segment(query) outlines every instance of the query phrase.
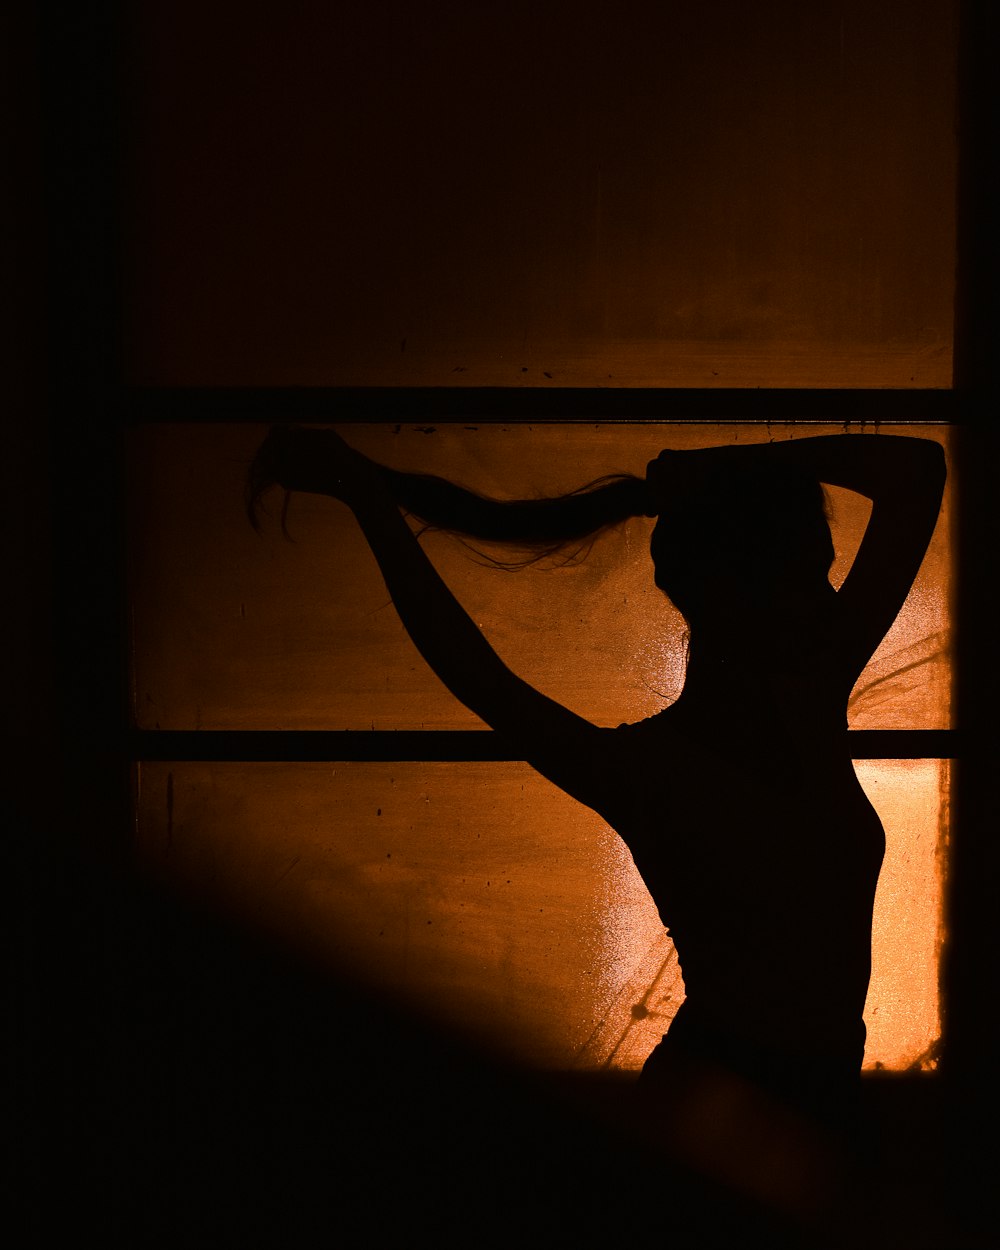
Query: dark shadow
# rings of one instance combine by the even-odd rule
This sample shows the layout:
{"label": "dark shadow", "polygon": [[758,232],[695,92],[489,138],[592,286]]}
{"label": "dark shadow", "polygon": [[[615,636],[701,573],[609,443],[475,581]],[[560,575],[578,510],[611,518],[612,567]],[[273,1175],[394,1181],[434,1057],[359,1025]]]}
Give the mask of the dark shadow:
{"label": "dark shadow", "polygon": [[594,1244],[619,1240],[627,1229],[681,1229],[696,1219],[707,1244],[724,1245],[731,1229],[758,1230],[768,1244],[783,1245],[784,1227],[771,1214],[692,1170],[669,1166],[625,1126],[618,1090],[613,1105],[592,1082],[570,1087],[556,1079],[508,1068],[366,994],[135,880],[113,877],[68,861],[47,866],[43,897],[87,913],[76,950],[57,927],[37,984],[52,996],[36,1006],[32,1053],[18,1071],[32,1094],[27,1118],[17,1120],[19,1155],[12,1209],[25,1214],[18,1245],[60,1245],[69,1219],[111,1250],[201,1248],[436,1245],[444,1247]]}
{"label": "dark shadow", "polygon": [[[662,454],[641,478],[603,479],[563,498],[498,503],[441,480],[387,471],[354,451],[331,430],[275,429],[263,445],[248,478],[251,517],[269,484],[328,494],[350,505],[374,553],[400,616],[427,661],[454,695],[519,747],[535,769],[603,816],[625,841],[672,937],[683,972],[687,999],[645,1067],[627,1117],[634,1146],[775,1216],[821,1245],[867,1219],[879,1172],[872,1137],[860,1113],[859,1077],[865,1041],[862,1013],[869,980],[872,908],[884,847],[882,824],[856,779],[846,743],[846,708],[857,678],[899,611],[921,563],[939,512],[945,469],[937,442],[893,436],[840,436]],[[528,554],[577,543],[630,516],[656,516],[651,548],[655,582],[683,614],[690,630],[685,687],[676,702],[643,722],[611,728],[593,726],[510,672],[445,586],[401,515],[402,508],[429,525]],[[827,579],[833,553],[821,483],[852,489],[872,499],[871,519],[852,568],[838,592]]]}

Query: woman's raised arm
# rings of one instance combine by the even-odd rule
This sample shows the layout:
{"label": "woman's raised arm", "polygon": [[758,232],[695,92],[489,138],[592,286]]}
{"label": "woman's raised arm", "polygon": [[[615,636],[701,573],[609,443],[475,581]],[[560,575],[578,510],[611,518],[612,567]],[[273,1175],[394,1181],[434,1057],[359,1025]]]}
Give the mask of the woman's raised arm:
{"label": "woman's raised arm", "polygon": [[861,668],[892,625],[914,581],[930,541],[940,510],[946,474],[944,451],[935,440],[879,433],[818,436],[772,443],[722,447],[682,453],[665,453],[648,467],[647,480],[658,495],[668,501],[672,492],[695,489],[719,473],[738,473],[758,466],[806,474],[821,482],[860,493],[872,500],[872,513],[857,555],[837,597],[837,625],[842,651]]}
{"label": "woman's raised arm", "polygon": [[309,430],[277,438],[278,447],[259,455],[249,481],[252,496],[269,482],[338,497],[352,509],[379,566],[392,601],[412,641],[441,681],[457,698],[493,728],[507,735],[514,749],[557,785],[593,808],[603,804],[598,741],[602,731],[516,676],[502,661],[437,572],[402,515],[390,487],[388,471],[348,446],[333,430]]}

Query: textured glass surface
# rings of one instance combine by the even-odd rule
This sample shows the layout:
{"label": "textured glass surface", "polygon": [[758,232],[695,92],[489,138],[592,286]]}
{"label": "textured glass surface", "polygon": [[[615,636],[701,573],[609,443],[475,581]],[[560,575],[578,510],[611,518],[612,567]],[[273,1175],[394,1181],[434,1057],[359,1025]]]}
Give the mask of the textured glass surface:
{"label": "textured glass surface", "polygon": [[[673,949],[626,849],[602,820],[520,764],[163,764],[141,765],[137,855],[143,867],[189,898],[375,987],[406,1011],[425,1012],[478,1043],[538,1067],[635,1070],[662,1034],[684,995]],[[942,931],[940,865],[946,831],[946,778],[940,762],[865,762],[858,767],[862,782],[886,825],[888,849],[877,901],[873,979],[866,1012],[870,1032],[866,1067],[932,1067],[938,1031],[937,956]]]}
{"label": "textured glass surface", "polygon": [[[130,434],[131,558],[135,719],[144,728],[447,729],[482,727],[480,722],[444,689],[404,634],[358,526],[344,505],[315,496],[293,495],[287,518],[293,542],[283,540],[278,521],[282,492],[273,492],[262,538],[253,533],[243,512],[243,477],[265,430],[259,425],[182,426],[141,427]],[[653,583],[648,548],[651,521],[636,519],[604,535],[579,560],[512,571],[492,567],[455,538],[430,533],[422,541],[444,577],[511,669],[544,692],[600,725],[641,719],[676,699],[684,680],[685,624]],[[498,497],[559,493],[614,470],[641,474],[660,449],[785,439],[844,429],[810,425],[470,425],[340,427],[348,439],[371,456],[400,469],[434,472]],[[854,691],[849,721],[856,728],[946,728],[950,722],[950,488],[931,548],[905,607]],[[863,532],[870,505],[849,491],[829,491],[837,555],[832,580],[841,581]],[[948,441],[945,427],[892,427],[900,431]]]}
{"label": "textured glass surface", "polygon": [[873,931],[873,971],[865,1014],[868,1033],[865,1067],[931,1070],[937,1066],[940,1028],[939,973],[941,947],[945,937],[943,903],[949,840],[950,766],[947,760],[868,760],[855,762],[856,773],[886,829],[886,854],[877,890]]}
{"label": "textured glass surface", "polygon": [[956,4],[949,0],[811,0],[718,6],[633,0],[621,8],[573,3],[474,5],[324,4],[230,8],[178,0],[168,5],[129,5],[124,166],[129,200],[124,252],[129,364],[136,381],[203,385],[389,385],[946,386],[950,384],[954,235]]}

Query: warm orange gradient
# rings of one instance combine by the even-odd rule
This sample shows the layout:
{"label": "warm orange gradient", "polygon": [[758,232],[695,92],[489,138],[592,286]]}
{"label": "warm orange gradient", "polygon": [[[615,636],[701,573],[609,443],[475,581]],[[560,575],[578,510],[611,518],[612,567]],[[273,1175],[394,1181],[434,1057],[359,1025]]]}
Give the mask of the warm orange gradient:
{"label": "warm orange gradient", "polygon": [[[184,895],[376,989],[398,1004],[402,1018],[419,1012],[507,1058],[547,1069],[637,1070],[668,1025],[684,993],[671,943],[624,845],[598,817],[521,764],[146,764],[141,769],[138,838],[139,862]],[[937,984],[946,824],[947,766],[937,761],[864,761],[858,773],[886,827],[888,848],[876,906],[873,978],[866,1011],[869,1033],[866,1068],[932,1069],[940,1028]]]}
{"label": "warm orange gradient", "polygon": [[[542,1068],[638,1070],[684,996],[674,952],[627,851],[605,823],[521,764],[146,764],[140,769],[139,860],[174,887],[349,975],[509,1056]],[[132,432],[133,715],[139,728],[191,729],[479,729],[483,725],[436,680],[406,636],[348,510],[318,497],[295,496],[288,518],[295,542],[284,542],[275,519],[260,539],[242,512],[242,475],[262,433],[259,426],[177,426]],[[684,621],[652,584],[648,520],[636,519],[599,538],[583,559],[513,572],[493,568],[448,535],[423,539],[435,563],[505,662],[543,691],[599,725],[639,719],[674,701],[684,681]],[[933,1068],[940,1031],[938,975],[947,848],[948,773],[946,761],[859,761],[858,776],[886,826],[888,848],[877,899],[866,1067],[896,1070]],[[610,471],[641,473],[658,450],[835,432],[844,426],[607,425],[342,427],[361,449],[396,468],[435,472],[500,497],[565,490]],[[936,534],[906,605],[852,693],[849,724],[864,729],[942,729],[950,727],[950,484]],[[869,504],[849,491],[829,491],[838,585],[864,532]],[[900,426],[897,431],[947,441],[946,427]]]}
{"label": "warm orange gradient", "polygon": [[[293,495],[287,519],[294,542],[281,539],[277,491],[263,541],[250,529],[243,511],[243,476],[262,434],[261,426],[149,427],[132,432],[134,713],[138,727],[172,729],[483,729],[482,722],[451,695],[420,658],[391,605],[376,566],[348,509],[316,496]],[[614,725],[647,717],[678,697],[686,658],[683,620],[653,584],[648,549],[651,521],[636,518],[599,538],[581,560],[511,572],[491,567],[451,536],[430,533],[422,540],[439,570],[509,667],[551,697],[597,724]],[[843,425],[632,425],[587,423],[551,425],[340,426],[346,437],[372,458],[401,470],[435,473],[497,497],[559,493],[616,470],[640,475],[660,449],[788,439],[845,430]],[[947,728],[951,724],[948,632],[950,625],[951,483],[935,534],[907,603],[854,689],[849,716],[853,728]],[[864,532],[869,503],[845,490],[828,491],[836,556],[831,579],[839,585]],[[899,433],[948,440],[947,426],[893,426]],[[860,437],[893,437],[868,428]]]}
{"label": "warm orange gradient", "polygon": [[941,1025],[939,993],[940,959],[945,936],[944,895],[947,868],[950,764],[948,760],[871,760],[855,762],[856,773],[886,827],[886,854],[877,890],[873,928],[873,968],[865,1015],[868,1032],[865,1068],[928,1071],[937,1067]]}

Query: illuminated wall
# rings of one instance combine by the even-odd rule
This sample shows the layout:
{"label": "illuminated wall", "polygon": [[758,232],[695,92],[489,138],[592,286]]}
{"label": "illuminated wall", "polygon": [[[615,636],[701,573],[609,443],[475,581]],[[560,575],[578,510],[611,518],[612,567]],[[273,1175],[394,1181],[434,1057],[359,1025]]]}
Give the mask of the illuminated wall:
{"label": "illuminated wall", "polygon": [[[421,660],[388,601],[379,573],[350,512],[315,496],[293,495],[287,519],[293,543],[279,539],[280,491],[267,502],[272,510],[265,543],[249,528],[243,509],[243,478],[264,431],[259,426],[147,427],[132,432],[133,533],[136,723],[143,728],[482,729],[479,719],[454,699]],[[648,549],[652,520],[635,519],[597,540],[584,559],[511,572],[488,566],[457,539],[433,533],[422,540],[440,570],[504,660],[545,692],[594,722],[613,725],[650,714],[677,696],[683,677],[684,653],[681,618],[653,584]],[[358,448],[394,468],[435,473],[499,497],[567,490],[614,470],[641,474],[660,449],[837,432],[833,426],[637,425],[445,426],[341,426]],[[849,723],[855,728],[944,729],[950,726],[950,685],[946,662],[950,599],[950,505],[947,500],[929,551],[906,605],[853,692]],[[860,496],[829,490],[836,558],[831,577],[839,585],[861,538],[870,506]],[[899,432],[934,436],[934,428],[898,426]]]}
{"label": "illuminated wall", "polygon": [[[128,115],[123,131],[125,371],[135,384],[164,386],[939,387],[951,385],[954,263],[955,4],[926,0],[786,0],[764,5],[509,3],[208,5],[132,6],[125,26]],[[519,765],[197,765],[140,765],[139,859],[188,892],[536,1064],[636,1068],[679,1000],[676,965],[626,854],[598,820]],[[295,543],[254,537],[241,512],[243,471],[263,431],[257,426],[189,424],[181,402],[174,424],[135,429],[128,440],[134,721],[141,729],[477,729],[480,723],[438,685],[405,636],[349,516],[322,501],[297,497],[288,516]],[[566,705],[604,725],[645,716],[677,696],[685,663],[679,620],[648,577],[648,523],[633,521],[599,540],[584,562],[511,574],[481,567],[453,540],[430,535],[426,548],[509,665]],[[858,772],[887,826],[889,849],[878,905],[868,1064],[929,1065],[939,1026],[936,983],[948,793],[946,763],[863,761]],[[795,428],[455,425],[344,427],[357,446],[392,465],[442,472],[496,494],[564,489],[616,468],[638,472],[661,447],[796,435]],[[859,730],[950,727],[948,512],[902,615],[854,691],[849,722]],[[840,577],[864,526],[865,505],[845,492],[831,492]]]}
{"label": "illuminated wall", "polygon": [[[625,848],[600,819],[520,764],[331,764],[148,764],[140,767],[139,848],[142,863],[198,899],[365,983],[509,1056],[550,1067],[638,1068],[684,996],[672,947]],[[145,729],[450,729],[482,726],[432,675],[404,633],[350,512],[327,499],[294,497],[288,519],[294,543],[283,540],[275,514],[262,539],[249,528],[242,510],[242,474],[261,434],[259,426],[141,428],[132,435],[135,723]],[[450,583],[512,670],[599,725],[639,719],[674,700],[684,680],[683,621],[652,584],[647,521],[636,520],[601,538],[579,561],[510,571],[488,566],[456,539],[434,534],[424,540]],[[947,766],[940,761],[862,761],[858,775],[887,828],[888,847],[876,909],[867,1066],[933,1067],[939,1031],[938,970],[947,830]],[[387,426],[344,429],[371,454],[398,467],[427,469],[499,494],[565,489],[611,469],[640,471],[660,447],[801,436],[825,427],[567,426],[400,428]],[[949,728],[950,494],[930,550],[899,619],[856,685],[850,713],[853,728]],[[838,582],[863,533],[868,505],[847,491],[831,499]],[[946,438],[944,430],[905,427],[903,431]]]}

